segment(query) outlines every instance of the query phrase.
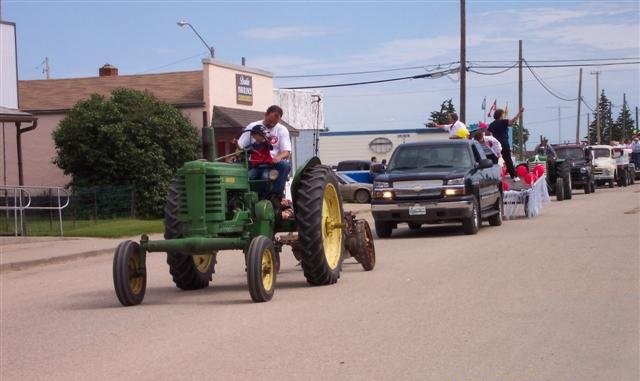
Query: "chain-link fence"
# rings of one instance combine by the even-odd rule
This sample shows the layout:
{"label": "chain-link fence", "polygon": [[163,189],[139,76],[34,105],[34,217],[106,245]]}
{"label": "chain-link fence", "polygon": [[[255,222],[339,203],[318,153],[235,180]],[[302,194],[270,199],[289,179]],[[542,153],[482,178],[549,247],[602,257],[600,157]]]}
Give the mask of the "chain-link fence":
{"label": "chain-link fence", "polygon": [[127,218],[136,218],[135,209],[135,194],[132,186],[101,186],[86,188],[76,188],[60,192],[55,188],[26,188],[28,191],[14,191],[9,188],[0,188],[0,235],[58,235],[61,231],[58,207],[64,206],[68,197],[68,205],[61,210],[62,224],[62,230],[67,231],[95,224],[99,221]]}

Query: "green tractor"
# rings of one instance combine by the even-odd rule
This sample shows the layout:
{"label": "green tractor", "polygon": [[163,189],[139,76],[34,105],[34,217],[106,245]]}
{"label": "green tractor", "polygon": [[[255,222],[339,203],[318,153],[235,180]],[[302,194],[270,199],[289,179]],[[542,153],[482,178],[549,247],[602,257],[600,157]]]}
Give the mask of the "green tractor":
{"label": "green tractor", "polygon": [[283,245],[291,245],[294,255],[299,259],[307,282],[312,285],[328,285],[338,282],[343,259],[350,253],[366,270],[374,269],[375,251],[371,234],[366,221],[355,219],[350,213],[344,213],[337,181],[331,169],[314,157],[297,170],[291,188],[295,218],[285,219],[278,212],[279,204],[272,200],[260,199],[260,189],[270,185],[269,180],[248,180],[248,151],[237,153],[240,158],[238,163],[227,163],[215,158],[213,128],[206,128],[203,132],[206,158],[186,163],[178,172],[168,191],[165,209],[165,240],[151,240],[144,234],[139,243],[129,240],[120,243],[115,252],[113,264],[114,289],[119,300],[124,306],[139,305],[144,298],[147,278],[146,255],[151,252],[166,252],[169,271],[177,287],[186,291],[206,288],[212,280],[218,250],[240,250],[244,252],[249,293],[253,302],[265,302],[272,298],[280,265],[280,255]]}
{"label": "green tractor", "polygon": [[558,202],[559,201],[568,200],[572,198],[571,169],[569,163],[565,159],[553,158],[546,155],[542,152],[540,152],[528,159],[526,164],[530,172],[538,164],[544,165],[547,185],[550,195],[555,195]]}

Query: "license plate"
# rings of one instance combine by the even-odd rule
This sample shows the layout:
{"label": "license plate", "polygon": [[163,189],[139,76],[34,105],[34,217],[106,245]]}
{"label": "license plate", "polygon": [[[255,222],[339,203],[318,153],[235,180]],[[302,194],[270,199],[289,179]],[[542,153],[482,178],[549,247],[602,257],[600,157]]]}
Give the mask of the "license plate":
{"label": "license plate", "polygon": [[425,215],[426,213],[426,207],[424,206],[413,206],[409,208],[409,215],[413,216],[416,215]]}

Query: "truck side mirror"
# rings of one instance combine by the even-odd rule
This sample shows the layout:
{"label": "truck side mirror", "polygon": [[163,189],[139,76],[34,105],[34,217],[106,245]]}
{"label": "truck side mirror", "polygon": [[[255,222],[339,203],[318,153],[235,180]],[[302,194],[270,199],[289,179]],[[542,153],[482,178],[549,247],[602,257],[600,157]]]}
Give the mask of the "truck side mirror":
{"label": "truck side mirror", "polygon": [[478,169],[483,169],[490,168],[494,165],[492,160],[487,158],[483,159],[482,158],[478,164]]}

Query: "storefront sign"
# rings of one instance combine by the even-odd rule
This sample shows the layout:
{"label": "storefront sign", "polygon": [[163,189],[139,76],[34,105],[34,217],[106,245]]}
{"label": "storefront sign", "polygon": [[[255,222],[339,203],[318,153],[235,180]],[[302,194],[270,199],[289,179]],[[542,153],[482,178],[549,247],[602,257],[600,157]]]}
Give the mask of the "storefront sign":
{"label": "storefront sign", "polygon": [[237,104],[246,105],[253,105],[253,98],[252,77],[247,75],[240,74],[236,74],[236,86]]}

